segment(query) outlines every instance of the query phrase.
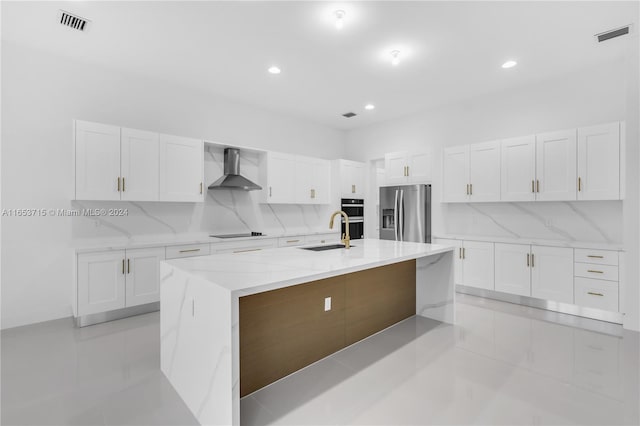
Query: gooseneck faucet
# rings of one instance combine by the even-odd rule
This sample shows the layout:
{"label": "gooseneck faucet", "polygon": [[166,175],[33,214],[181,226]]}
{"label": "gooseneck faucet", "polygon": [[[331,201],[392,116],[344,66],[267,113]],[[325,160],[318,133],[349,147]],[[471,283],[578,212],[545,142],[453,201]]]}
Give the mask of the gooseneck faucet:
{"label": "gooseneck faucet", "polygon": [[329,226],[331,230],[333,227],[334,219],[336,216],[341,214],[345,220],[345,227],[346,233],[342,233],[341,241],[345,246],[346,250],[350,248],[349,222],[348,215],[343,211],[339,210],[334,212],[331,216]]}

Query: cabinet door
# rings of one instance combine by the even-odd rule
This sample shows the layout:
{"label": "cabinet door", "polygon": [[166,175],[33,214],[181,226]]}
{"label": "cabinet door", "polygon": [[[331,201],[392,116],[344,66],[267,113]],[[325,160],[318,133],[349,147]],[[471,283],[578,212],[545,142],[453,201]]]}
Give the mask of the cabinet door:
{"label": "cabinet door", "polygon": [[159,197],[159,139],[157,133],[131,129],[121,128],[121,166],[122,188],[121,196],[122,200],[143,201],[157,201]]}
{"label": "cabinet door", "polygon": [[[301,156],[295,156],[295,171],[294,180],[295,196],[293,202],[300,204],[310,204],[314,203],[314,192],[312,191],[314,183],[313,171],[316,166],[314,158]],[[288,184],[291,185],[291,181],[289,180]]]}
{"label": "cabinet door", "polygon": [[536,135],[536,199],[546,201],[576,200],[576,157],[576,129],[571,130],[559,131]]}
{"label": "cabinet door", "polygon": [[165,258],[165,252],[164,248],[151,248],[147,249],[140,249],[126,250],[126,307],[159,301],[160,293],[160,285],[159,262]]}
{"label": "cabinet door", "polygon": [[501,141],[501,201],[531,201],[535,200],[535,136],[531,135],[527,136],[508,139]]}
{"label": "cabinet door", "polygon": [[311,202],[314,204],[330,204],[331,178],[331,165],[329,161],[320,159],[313,159],[311,170],[311,181],[312,197]]}
{"label": "cabinet door", "polygon": [[602,125],[587,127],[578,129],[577,151],[578,155],[578,191],[577,196],[579,200],[614,200],[620,198],[620,126],[619,122]]}
{"label": "cabinet door", "polygon": [[462,248],[463,244],[462,240],[448,239],[443,239],[437,238],[433,240],[435,244],[450,246],[454,246],[456,249],[453,254],[454,258],[454,283],[457,285],[463,285],[462,274]]}
{"label": "cabinet door", "polygon": [[288,154],[269,152],[266,155],[266,182],[264,190],[265,192],[265,201],[268,203],[294,203],[296,193],[295,189],[297,185],[295,156]]}
{"label": "cabinet door", "polygon": [[500,181],[501,177],[500,168],[500,141],[493,141],[491,142],[473,144],[469,146],[469,181],[470,187],[469,191],[470,195],[470,201],[500,201]]}
{"label": "cabinet door", "polygon": [[357,162],[345,160],[340,160],[340,185],[341,195],[346,198],[364,198],[365,167],[365,164]]}
{"label": "cabinet door", "polygon": [[531,290],[531,296],[552,301],[574,303],[574,269],[573,248],[567,248],[550,247],[540,246],[532,246],[531,250],[532,258],[531,275],[532,279]]}
{"label": "cabinet door", "polygon": [[462,278],[462,285],[492,290],[494,290],[494,244],[489,242],[485,242],[463,241]]}
{"label": "cabinet door", "polygon": [[469,197],[468,192],[468,188],[469,150],[468,146],[458,146],[444,149],[443,168],[443,202],[462,202],[467,201]]}
{"label": "cabinet door", "polygon": [[125,307],[125,254],[124,250],[113,251],[78,255],[77,298],[79,316],[108,311]]}
{"label": "cabinet door", "polygon": [[76,183],[75,198],[79,200],[119,200],[121,194],[119,190],[120,164],[120,127],[82,121],[75,121],[75,177]]}
{"label": "cabinet door", "polygon": [[531,296],[530,245],[509,244],[495,243],[495,290],[502,292],[526,296]]}
{"label": "cabinet door", "polygon": [[407,162],[407,152],[397,152],[385,154],[385,180],[387,185],[398,184],[403,184],[407,182],[406,170]]}
{"label": "cabinet door", "polygon": [[160,165],[159,169],[160,177],[160,189],[159,200],[164,201],[203,201],[205,188],[203,180],[204,154],[203,142],[199,140],[169,135],[159,135],[160,155]]}
{"label": "cabinet door", "polygon": [[408,182],[413,183],[430,183],[432,180],[432,156],[430,152],[428,153],[412,153],[408,154]]}

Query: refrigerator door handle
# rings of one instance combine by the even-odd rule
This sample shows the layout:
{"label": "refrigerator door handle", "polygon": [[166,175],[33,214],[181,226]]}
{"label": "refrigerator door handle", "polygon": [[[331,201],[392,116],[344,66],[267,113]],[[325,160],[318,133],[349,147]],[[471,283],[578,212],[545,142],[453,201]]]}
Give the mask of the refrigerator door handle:
{"label": "refrigerator door handle", "polygon": [[400,190],[400,194],[399,213],[398,215],[399,217],[400,228],[399,233],[400,237],[400,241],[404,241],[404,190]]}
{"label": "refrigerator door handle", "polygon": [[394,224],[395,240],[398,241],[398,228],[399,224],[398,219],[399,219],[398,210],[398,192],[399,192],[396,188],[395,192],[394,211]]}

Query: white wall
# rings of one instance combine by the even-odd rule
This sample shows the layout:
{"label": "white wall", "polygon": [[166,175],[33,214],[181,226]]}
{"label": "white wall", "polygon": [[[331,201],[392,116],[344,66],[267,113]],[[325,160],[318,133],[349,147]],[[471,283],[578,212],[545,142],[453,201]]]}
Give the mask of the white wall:
{"label": "white wall", "polygon": [[[628,79],[634,78],[626,60],[614,62],[550,81],[541,81],[535,84],[498,93],[489,94],[463,102],[420,112],[404,118],[381,123],[347,133],[347,158],[364,161],[383,157],[386,152],[406,150],[417,151],[431,149],[434,155],[432,232],[436,235],[455,234],[504,237],[540,238],[565,241],[637,244],[638,236],[634,229],[626,238],[625,217],[629,205],[638,205],[637,171],[625,178],[630,190],[626,201],[596,202],[440,204],[441,159],[443,147],[459,145],[554,130],[628,119],[627,108]],[[638,280],[637,273],[627,278],[628,283],[636,289]],[[637,302],[633,302],[635,307],[629,309],[637,314]],[[637,145],[637,138],[627,144]],[[632,161],[638,161],[636,152]],[[637,214],[631,219],[637,223]],[[368,235],[373,236],[370,225]]]}
{"label": "white wall", "polygon": [[[69,60],[32,49],[2,42],[2,208],[72,208],[97,204],[72,202],[74,183],[72,119],[80,119],[205,139],[229,144],[302,154],[330,159],[344,157],[344,133],[317,124],[238,104],[222,98],[138,76]],[[290,225],[289,231],[326,228],[328,208],[291,206],[274,207],[258,206],[253,195],[223,191],[218,195],[209,195],[205,204],[181,203],[121,203],[116,205],[131,209],[129,218],[95,220],[81,218],[2,218],[2,328],[70,316],[73,246],[80,241],[95,238],[131,238],[194,233],[246,231],[251,228],[268,232],[283,232],[282,221]],[[217,153],[209,153],[205,172],[212,180],[219,171],[212,155]],[[251,164],[242,166],[251,174]],[[245,161],[251,161],[251,155],[244,155]]]}

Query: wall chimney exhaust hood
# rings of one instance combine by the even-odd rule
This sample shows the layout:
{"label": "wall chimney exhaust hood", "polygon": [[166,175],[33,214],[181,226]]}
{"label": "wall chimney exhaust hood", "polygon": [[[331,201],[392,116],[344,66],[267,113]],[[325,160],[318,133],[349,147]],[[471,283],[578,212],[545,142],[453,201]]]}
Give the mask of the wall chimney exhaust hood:
{"label": "wall chimney exhaust hood", "polygon": [[225,148],[224,153],[224,175],[207,187],[211,190],[226,189],[243,190],[247,191],[256,190],[260,190],[263,188],[240,175],[240,150],[236,148]]}

